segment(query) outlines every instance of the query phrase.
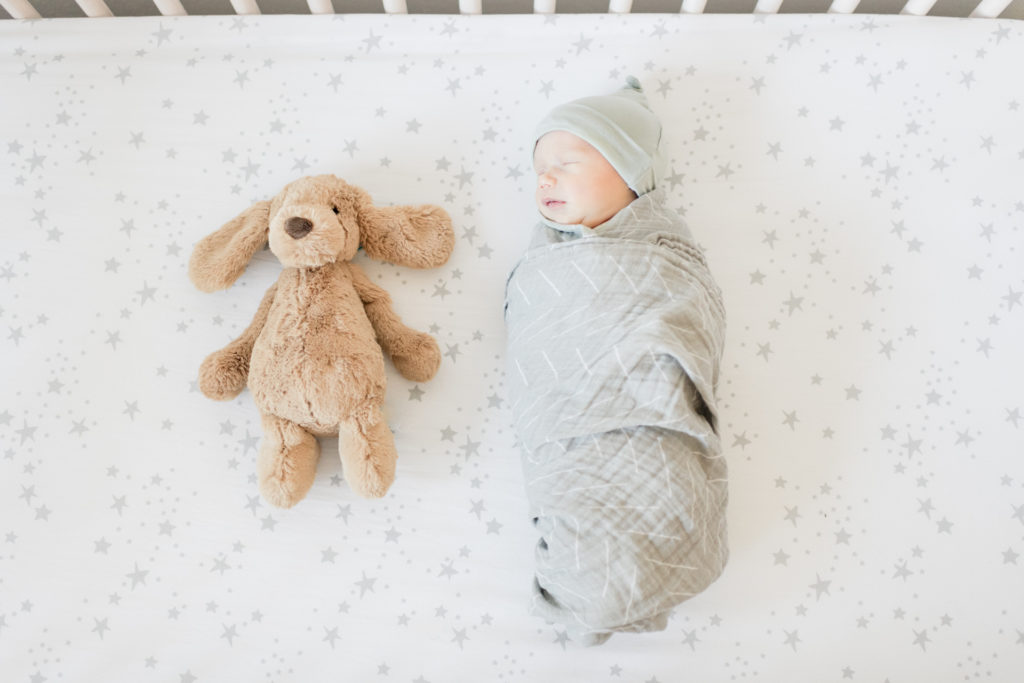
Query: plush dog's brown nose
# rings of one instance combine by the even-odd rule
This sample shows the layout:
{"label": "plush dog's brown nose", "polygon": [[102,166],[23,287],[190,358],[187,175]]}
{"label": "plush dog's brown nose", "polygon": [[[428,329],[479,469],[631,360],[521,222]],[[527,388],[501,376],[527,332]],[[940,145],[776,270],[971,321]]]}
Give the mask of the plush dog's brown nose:
{"label": "plush dog's brown nose", "polygon": [[285,224],[285,230],[289,235],[295,239],[301,239],[311,231],[313,226],[312,222],[304,218],[298,217],[290,217]]}

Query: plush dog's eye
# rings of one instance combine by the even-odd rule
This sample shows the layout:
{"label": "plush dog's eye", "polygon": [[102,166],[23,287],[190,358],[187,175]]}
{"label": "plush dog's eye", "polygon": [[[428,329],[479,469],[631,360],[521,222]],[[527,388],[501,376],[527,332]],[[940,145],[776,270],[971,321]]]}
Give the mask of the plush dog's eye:
{"label": "plush dog's eye", "polygon": [[335,207],[334,206],[333,211],[336,215],[340,213],[337,207]]}

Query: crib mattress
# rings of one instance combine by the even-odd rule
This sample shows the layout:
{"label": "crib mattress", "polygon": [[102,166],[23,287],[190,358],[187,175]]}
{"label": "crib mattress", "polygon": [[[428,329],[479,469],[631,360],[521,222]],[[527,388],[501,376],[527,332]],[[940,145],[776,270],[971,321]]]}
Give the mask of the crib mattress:
{"label": "crib mattress", "polygon": [[[12,681],[453,681],[915,680],[1012,679],[1024,669],[1024,360],[1024,81],[1024,31],[1018,22],[887,16],[782,15],[479,17],[356,16],[0,21],[0,197],[6,213],[0,232],[0,678]],[[505,274],[526,247],[533,219],[529,132],[550,106],[619,87],[628,74],[640,77],[665,124],[670,153],[667,192],[703,247],[725,299],[729,325],[719,393],[721,438],[730,469],[730,565],[711,589],[681,606],[661,634],[622,634],[587,652],[527,612],[534,543],[505,394],[502,301]],[[458,243],[446,267],[420,272],[358,258],[408,324],[436,335],[444,358],[434,381],[412,384],[389,367],[387,410],[400,456],[396,483],[383,501],[358,500],[346,486],[329,438],[308,498],[288,512],[268,507],[258,496],[254,470],[261,424],[248,392],[228,403],[210,403],[196,388],[198,363],[243,330],[281,266],[264,251],[231,290],[203,295],[186,278],[188,256],[195,241],[298,176],[331,172],[367,189],[379,203],[438,203],[452,214]]]}

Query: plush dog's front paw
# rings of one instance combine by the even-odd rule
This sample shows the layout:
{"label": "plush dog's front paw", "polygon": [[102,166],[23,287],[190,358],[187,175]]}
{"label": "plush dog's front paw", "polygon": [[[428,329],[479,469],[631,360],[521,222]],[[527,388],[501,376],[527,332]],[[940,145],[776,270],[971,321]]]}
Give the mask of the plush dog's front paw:
{"label": "plush dog's front paw", "polygon": [[219,400],[228,400],[237,396],[246,385],[249,367],[248,355],[244,355],[236,350],[228,348],[210,354],[201,365],[199,373],[199,386],[202,393],[210,399]]}
{"label": "plush dog's front paw", "polygon": [[392,360],[396,368],[402,376],[411,381],[420,382],[428,381],[435,375],[440,365],[441,355],[437,344],[433,337],[425,333],[411,332],[407,337],[403,338],[399,348],[392,348]]}

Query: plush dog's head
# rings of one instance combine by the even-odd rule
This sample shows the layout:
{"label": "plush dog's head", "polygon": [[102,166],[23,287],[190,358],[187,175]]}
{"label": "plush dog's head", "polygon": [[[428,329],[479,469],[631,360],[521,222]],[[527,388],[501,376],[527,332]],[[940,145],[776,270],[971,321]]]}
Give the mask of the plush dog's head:
{"label": "plush dog's head", "polygon": [[416,268],[436,267],[446,262],[455,244],[450,219],[444,210],[432,205],[387,207],[376,207],[366,192],[332,175],[303,177],[289,184],[272,200],[258,202],[197,244],[190,260],[189,275],[194,284],[204,292],[227,288],[241,275],[252,256],[268,242],[271,250],[286,267],[315,268],[337,261],[351,260],[361,244],[371,258]]}

